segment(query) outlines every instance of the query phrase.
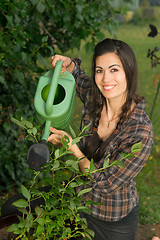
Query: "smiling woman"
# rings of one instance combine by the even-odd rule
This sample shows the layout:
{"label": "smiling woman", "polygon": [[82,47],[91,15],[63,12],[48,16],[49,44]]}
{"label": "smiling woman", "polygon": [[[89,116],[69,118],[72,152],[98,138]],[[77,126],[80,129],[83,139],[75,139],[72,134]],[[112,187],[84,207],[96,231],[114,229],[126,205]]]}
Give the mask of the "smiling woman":
{"label": "smiling woman", "polygon": [[[79,160],[79,169],[84,172],[90,167],[91,159],[94,159],[95,171],[92,176],[94,183],[88,183],[87,187],[91,188],[90,192],[85,194],[85,201],[90,200],[101,203],[99,205],[91,205],[92,215],[84,214],[83,216],[87,219],[88,227],[95,232],[94,240],[135,240],[136,238],[139,210],[138,204],[139,198],[135,185],[134,178],[141,170],[149,157],[153,142],[152,124],[148,116],[145,111],[145,99],[136,94],[137,82],[137,64],[135,56],[131,48],[125,43],[121,41],[107,38],[95,46],[92,62],[92,75],[90,79],[80,67],[81,62],[78,58],[72,60],[68,57],[57,55],[53,56],[51,60],[51,65],[53,69],[59,59],[63,61],[62,73],[66,70],[70,71],[75,78],[77,94],[84,105],[82,117],[82,123],[80,127],[90,125],[86,131],[86,135],[81,139],[80,146],[76,144],[70,146],[70,149]],[[124,160],[124,167],[112,166],[103,172],[97,172],[103,165],[106,158],[110,155],[110,163],[121,158],[122,154],[129,153],[131,146],[138,142],[142,142],[143,146],[141,151],[137,156]],[[65,132],[54,129],[48,140],[53,143],[62,144],[61,139],[57,142],[56,138],[57,134],[63,136]],[[82,185],[76,188],[78,193],[85,187]],[[69,136],[70,142],[73,139]]]}
{"label": "smiling woman", "polygon": [[[113,128],[114,128],[120,117],[121,111],[121,109],[124,104],[126,100],[127,92],[127,83],[126,76],[124,71],[123,66],[118,56],[114,53],[106,53],[101,56],[97,57],[96,63],[95,80],[97,86],[100,91],[105,99],[106,99],[107,105],[107,110],[105,104],[102,110],[101,117],[99,121],[99,125],[98,130],[100,136],[104,139],[108,136],[108,134],[104,134],[104,130],[105,126],[107,127],[105,128],[111,128],[110,122],[112,124]],[[104,124],[103,123],[104,118],[108,123],[108,125]]]}

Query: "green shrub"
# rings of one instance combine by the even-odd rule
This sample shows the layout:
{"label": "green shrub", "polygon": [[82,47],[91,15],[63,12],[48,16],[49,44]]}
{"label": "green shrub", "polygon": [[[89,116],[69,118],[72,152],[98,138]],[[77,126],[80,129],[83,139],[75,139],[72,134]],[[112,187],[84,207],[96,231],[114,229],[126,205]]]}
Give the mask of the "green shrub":
{"label": "green shrub", "polygon": [[[41,171],[36,171],[28,189],[23,184],[21,187],[21,191],[25,199],[20,199],[12,204],[17,207],[22,214],[19,218],[19,223],[11,225],[8,229],[9,232],[13,232],[17,235],[16,239],[32,239],[47,240],[51,239],[55,240],[74,239],[91,239],[94,235],[93,231],[87,228],[87,224],[86,219],[80,216],[80,212],[92,213],[88,206],[93,205],[100,204],[92,201],[87,201],[83,199],[83,195],[89,192],[92,188],[87,185],[89,182],[96,181],[92,179],[92,174],[96,172],[101,172],[114,165],[121,167],[121,168],[125,166],[123,161],[121,161],[136,155],[141,150],[142,144],[141,142],[133,145],[131,148],[131,153],[127,154],[121,154],[122,159],[113,161],[114,162],[109,163],[109,156],[107,156],[101,169],[95,170],[94,162],[91,159],[90,169],[86,169],[85,173],[81,172],[78,165],[79,161],[71,152],[68,144],[70,139],[66,136],[62,140],[63,146],[58,148],[53,145],[48,145],[50,152],[50,161],[43,166]],[[12,117],[13,122],[25,128],[30,137],[34,139],[38,143],[39,135],[38,130],[28,121],[19,121],[13,118]],[[77,137],[72,127],[70,130],[73,136],[72,145],[79,142],[84,135],[87,127],[85,126]],[[35,207],[35,214],[31,209],[31,204],[33,200],[43,197],[44,203],[45,204]],[[47,186],[49,185],[51,189],[47,192],[38,190],[38,186]],[[48,177],[44,177],[37,180],[39,175],[44,175],[49,173]],[[76,187],[80,186],[83,185],[83,190],[76,191]]]}
{"label": "green shrub", "polygon": [[10,121],[10,117],[13,116],[19,119],[21,115],[25,120],[34,115],[33,104],[33,99],[35,92],[37,79],[42,73],[50,68],[47,58],[54,54],[55,47],[60,49],[63,53],[69,49],[80,47],[81,39],[87,39],[88,35],[92,37],[91,42],[87,45],[91,51],[93,44],[96,40],[101,40],[104,36],[100,29],[103,24],[108,27],[109,30],[113,32],[114,15],[114,11],[110,5],[109,1],[103,0],[99,2],[90,0],[83,0],[79,5],[79,1],[65,0],[50,0],[46,1],[42,0],[30,0],[26,1],[20,0],[4,0],[0,2],[0,93],[1,97],[0,108],[1,113],[0,128],[1,135],[0,140],[0,156],[1,160],[0,165],[0,190],[11,189],[16,185],[24,182],[27,174],[25,170],[25,162],[28,145],[25,141],[19,141],[23,136],[20,129],[15,128]]}

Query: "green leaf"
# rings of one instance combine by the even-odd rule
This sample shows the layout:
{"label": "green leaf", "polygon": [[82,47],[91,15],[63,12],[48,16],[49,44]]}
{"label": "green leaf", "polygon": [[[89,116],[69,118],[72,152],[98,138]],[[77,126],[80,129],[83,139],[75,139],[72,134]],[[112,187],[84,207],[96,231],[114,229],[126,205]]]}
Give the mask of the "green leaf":
{"label": "green leaf", "polygon": [[23,72],[20,71],[16,69],[14,72],[14,77],[21,83],[23,83],[24,79],[24,75]]}
{"label": "green leaf", "polygon": [[69,130],[73,138],[76,138],[76,134],[72,127],[69,125]]}
{"label": "green leaf", "polygon": [[28,135],[24,138],[28,141],[32,141],[31,142],[35,143],[35,140],[33,136],[32,135]]}
{"label": "green leaf", "polygon": [[22,120],[21,123],[23,124],[28,128],[33,128],[33,124],[30,122],[26,120]]}
{"label": "green leaf", "polygon": [[44,233],[44,225],[38,225],[36,232],[36,235],[40,235],[43,231]]}
{"label": "green leaf", "polygon": [[89,128],[91,124],[92,123],[88,124],[88,125],[83,127],[81,131],[80,135],[82,135],[82,133],[89,129]]}
{"label": "green leaf", "polygon": [[3,76],[0,76],[0,83],[5,84],[6,84],[5,79]]}
{"label": "green leaf", "polygon": [[87,228],[86,230],[93,238],[95,234],[93,230],[92,232],[92,230]]}
{"label": "green leaf", "polygon": [[35,209],[35,213],[39,216],[40,216],[42,212],[42,208],[41,208],[38,206],[36,206]]}
{"label": "green leaf", "polygon": [[11,24],[13,24],[13,16],[6,15],[5,18],[6,16],[7,21]]}
{"label": "green leaf", "polygon": [[57,148],[54,154],[55,156],[55,158],[59,158],[60,152],[59,148],[58,150]]}
{"label": "green leaf", "polygon": [[31,0],[31,2],[34,6],[35,5],[37,4],[39,0]]}
{"label": "green leaf", "polygon": [[91,173],[95,168],[93,159],[91,159],[90,167],[89,171],[90,170]]}
{"label": "green leaf", "polygon": [[87,182],[79,178],[77,178],[76,181],[78,185],[83,185],[85,183],[83,182]]}
{"label": "green leaf", "polygon": [[45,224],[45,220],[42,218],[37,218],[37,222],[41,225],[44,225]]}
{"label": "green leaf", "polygon": [[131,153],[137,153],[141,151],[142,147],[143,147],[142,142],[137,142],[139,143],[135,143],[131,148]]}
{"label": "green leaf", "polygon": [[73,145],[79,142],[82,137],[78,137],[74,139],[73,138],[72,145]]}
{"label": "green leaf", "polygon": [[108,168],[109,164],[109,158],[108,157],[104,160],[103,167],[104,168]]}
{"label": "green leaf", "polygon": [[75,161],[73,160],[67,160],[65,163],[65,165],[69,167],[69,166],[73,166],[75,163]]}
{"label": "green leaf", "polygon": [[59,168],[60,164],[58,160],[56,160],[53,162],[53,166],[54,170],[57,170]]}
{"label": "green leaf", "polygon": [[73,168],[77,171],[79,171],[79,167],[78,162],[75,162],[73,166],[72,164],[72,168]]}
{"label": "green leaf", "polygon": [[79,4],[77,3],[75,7],[76,7],[78,13],[79,12],[81,15],[84,7],[84,5],[83,4]]}
{"label": "green leaf", "polygon": [[27,129],[28,134],[32,134],[32,129]]}
{"label": "green leaf", "polygon": [[28,206],[28,202],[27,201],[23,199],[20,199],[11,204],[13,205],[20,208],[26,208]]}
{"label": "green leaf", "polygon": [[20,121],[12,117],[11,116],[11,121],[15,124],[16,124],[21,127],[24,128],[25,128],[25,124],[24,124]]}
{"label": "green leaf", "polygon": [[25,222],[20,222],[18,225],[19,228],[24,228],[25,226]]}
{"label": "green leaf", "polygon": [[32,213],[28,215],[26,219],[26,224],[28,229],[32,227],[33,225],[33,214]]}
{"label": "green leaf", "polygon": [[45,223],[51,223],[52,221],[49,217],[48,215],[45,219]]}
{"label": "green leaf", "polygon": [[72,182],[68,185],[72,188],[79,186],[80,185],[75,182]]}
{"label": "green leaf", "polygon": [[14,232],[18,230],[19,228],[18,229],[18,224],[12,224],[11,227],[10,225],[8,229],[7,227],[7,232]]}
{"label": "green leaf", "polygon": [[120,153],[121,160],[122,159],[131,159],[134,155],[135,154],[129,153]]}
{"label": "green leaf", "polygon": [[76,207],[76,205],[74,201],[72,199],[70,202],[70,206],[73,211]]}
{"label": "green leaf", "polygon": [[70,141],[68,136],[65,135],[62,139],[62,143],[65,148],[68,149],[68,145]]}
{"label": "green leaf", "polygon": [[118,161],[117,162],[117,166],[121,167],[119,168],[126,167],[125,163],[121,160],[120,160]]}
{"label": "green leaf", "polygon": [[21,185],[21,191],[24,197],[28,199],[26,200],[30,200],[31,199],[31,195],[27,188],[23,185]]}
{"label": "green leaf", "polygon": [[43,13],[44,12],[46,7],[45,6],[44,4],[43,4],[39,1],[37,5],[36,6],[37,10],[39,13]]}
{"label": "green leaf", "polygon": [[76,209],[81,212],[81,211],[89,214],[93,211],[87,207],[83,206],[81,206]]}
{"label": "green leaf", "polygon": [[33,135],[36,135],[37,133],[37,128],[33,127],[32,131]]}
{"label": "green leaf", "polygon": [[44,36],[43,38],[42,36],[42,42],[47,42],[48,40],[48,36]]}
{"label": "green leaf", "polygon": [[19,208],[19,211],[22,212],[22,213],[27,215],[28,213],[27,209],[25,208]]}
{"label": "green leaf", "polygon": [[81,190],[78,194],[78,198],[79,197],[92,190],[92,188],[88,188],[86,189]]}

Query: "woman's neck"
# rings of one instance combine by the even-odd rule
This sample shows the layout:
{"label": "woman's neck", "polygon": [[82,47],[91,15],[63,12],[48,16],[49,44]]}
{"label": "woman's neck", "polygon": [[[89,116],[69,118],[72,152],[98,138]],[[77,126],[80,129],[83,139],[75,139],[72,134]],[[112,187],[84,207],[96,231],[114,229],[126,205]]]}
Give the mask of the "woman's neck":
{"label": "woman's neck", "polygon": [[119,117],[122,111],[122,108],[125,102],[124,100],[116,101],[118,100],[111,99],[113,100],[108,99],[107,98],[106,103],[105,109],[108,116],[108,120],[111,121],[113,118],[118,117]]}

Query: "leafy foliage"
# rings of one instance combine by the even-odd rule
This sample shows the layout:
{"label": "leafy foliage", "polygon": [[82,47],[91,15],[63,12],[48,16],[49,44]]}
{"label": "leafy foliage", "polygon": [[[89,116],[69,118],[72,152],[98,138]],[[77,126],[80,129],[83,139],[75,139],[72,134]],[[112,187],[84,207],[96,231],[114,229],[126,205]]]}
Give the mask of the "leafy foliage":
{"label": "leafy foliage", "polygon": [[[117,160],[112,163],[109,163],[109,158],[106,159],[102,168],[95,170],[94,162],[91,160],[90,168],[84,173],[80,171],[78,165],[79,161],[75,156],[71,154],[68,143],[68,137],[63,137],[63,147],[50,149],[51,154],[50,158],[50,162],[45,165],[41,172],[35,172],[33,180],[29,189],[22,185],[21,187],[21,191],[25,199],[20,199],[12,204],[17,207],[22,214],[19,217],[19,223],[11,225],[8,229],[8,231],[17,234],[17,239],[34,239],[45,240],[53,239],[57,240],[72,239],[90,239],[95,235],[91,230],[87,228],[87,224],[86,219],[80,216],[80,212],[92,213],[88,207],[93,204],[101,204],[91,201],[85,201],[82,196],[92,190],[87,186],[88,182],[93,181],[92,174],[98,171],[106,171],[106,169],[114,165],[121,167],[125,166],[122,162],[123,159],[131,158],[141,150],[142,143],[138,143],[132,146],[131,152],[122,156],[122,160]],[[19,121],[13,118],[12,121],[13,121],[26,129],[27,133],[36,139],[37,130],[35,134],[28,129],[33,129],[33,125],[27,121]],[[33,199],[43,198],[45,204],[35,207],[35,212],[31,211],[31,206]],[[77,143],[83,137],[83,133],[86,128],[85,126],[77,137],[73,129],[72,130],[74,137],[72,144]],[[40,182],[36,180],[38,176],[45,172],[50,173],[49,177],[43,178],[42,177]],[[39,185],[45,186],[50,185],[50,190],[47,192],[42,190],[38,190]],[[83,190],[76,192],[76,187],[80,186],[84,186]],[[84,201],[84,205],[80,203]]]}
{"label": "leafy foliage", "polygon": [[79,2],[78,0],[30,0],[26,1],[20,0],[4,0],[0,2],[0,93],[1,97],[0,108],[1,113],[0,126],[1,135],[0,138],[0,180],[0,190],[7,190],[15,185],[23,183],[25,181],[27,173],[25,173],[26,165],[25,161],[28,145],[24,139],[24,132],[19,128],[18,130],[10,121],[10,116],[14,116],[19,119],[22,117],[26,119],[34,115],[33,104],[33,99],[35,92],[37,77],[44,71],[49,68],[49,64],[47,58],[54,54],[55,47],[60,49],[63,53],[71,48],[79,48],[82,39],[86,39],[91,35],[91,42],[87,44],[87,50],[92,50],[94,42],[104,38],[104,34],[100,31],[102,26],[106,26],[113,33],[113,27],[116,23],[113,17],[114,11],[110,4],[109,0],[94,1],[90,0],[83,0]]}

